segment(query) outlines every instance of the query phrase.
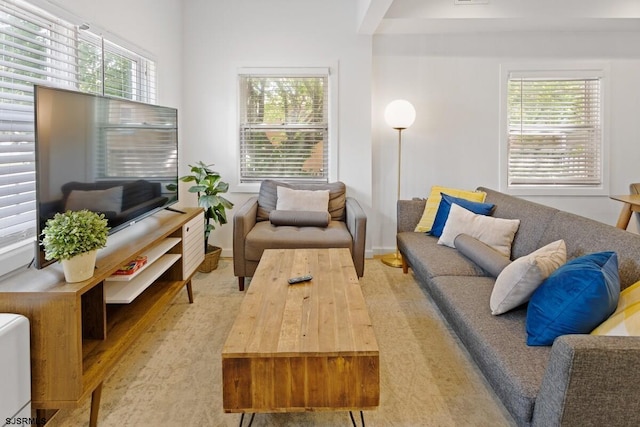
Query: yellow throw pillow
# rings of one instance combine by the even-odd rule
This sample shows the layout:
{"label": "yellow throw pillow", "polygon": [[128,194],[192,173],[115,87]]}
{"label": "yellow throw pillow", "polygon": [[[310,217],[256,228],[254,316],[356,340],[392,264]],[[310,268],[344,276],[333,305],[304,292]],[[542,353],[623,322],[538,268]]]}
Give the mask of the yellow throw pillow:
{"label": "yellow throw pillow", "polygon": [[640,281],[637,282],[621,291],[616,312],[625,310],[629,306],[636,303],[640,302]]}
{"label": "yellow throw pillow", "polygon": [[616,311],[610,317],[590,333],[593,335],[631,336],[640,336],[640,281],[632,285],[621,291]]}
{"label": "yellow throw pillow", "polygon": [[640,336],[640,303],[635,303],[627,307],[621,311],[617,311],[604,322],[591,332],[592,335],[627,336]]}
{"label": "yellow throw pillow", "polygon": [[441,199],[441,192],[451,196],[465,199],[467,200],[481,203],[485,201],[486,193],[479,191],[471,191],[439,186],[431,186],[431,192],[426,202],[425,208],[422,216],[414,231],[417,232],[427,232],[431,231],[438,209]]}

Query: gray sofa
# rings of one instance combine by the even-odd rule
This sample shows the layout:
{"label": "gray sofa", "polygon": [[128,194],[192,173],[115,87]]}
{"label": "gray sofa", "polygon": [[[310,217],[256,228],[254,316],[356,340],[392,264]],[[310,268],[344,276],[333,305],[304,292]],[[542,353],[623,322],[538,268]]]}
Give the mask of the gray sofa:
{"label": "gray sofa", "polygon": [[[244,291],[244,278],[253,276],[264,250],[269,249],[325,248],[337,247],[350,249],[358,277],[362,277],[364,273],[365,243],[366,237],[366,215],[356,199],[346,196],[346,185],[341,182],[325,184],[294,184],[265,179],[261,184],[258,196],[251,198],[244,203],[235,214],[233,220],[233,253],[234,273],[238,278],[239,291]],[[310,226],[305,223],[305,212],[301,212],[289,225],[274,225],[272,213],[276,211],[277,193],[277,186],[300,190],[329,190],[328,212],[331,220],[323,226]]]}
{"label": "gray sofa", "polygon": [[[527,426],[640,426],[640,337],[614,337],[583,335],[565,335],[556,339],[551,347],[531,347],[526,345],[526,305],[499,316],[492,316],[489,301],[495,279],[476,264],[453,248],[437,245],[437,238],[413,231],[421,217],[425,204],[425,200],[400,200],[398,204],[398,249],[422,287],[429,294],[518,425]],[[622,290],[640,279],[640,236],[579,216],[484,188],[478,187],[487,193],[486,202],[497,205],[492,216],[522,220],[513,242],[511,259],[516,259],[558,239],[565,239],[568,260],[593,252],[612,250],[618,254],[620,279]]]}

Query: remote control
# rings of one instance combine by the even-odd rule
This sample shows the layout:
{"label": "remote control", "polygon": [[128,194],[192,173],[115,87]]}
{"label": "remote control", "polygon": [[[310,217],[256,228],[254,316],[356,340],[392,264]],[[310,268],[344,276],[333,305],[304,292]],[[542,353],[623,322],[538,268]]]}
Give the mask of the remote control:
{"label": "remote control", "polygon": [[312,280],[312,275],[305,275],[303,276],[295,277],[288,279],[288,283],[290,284],[294,284],[308,281]]}

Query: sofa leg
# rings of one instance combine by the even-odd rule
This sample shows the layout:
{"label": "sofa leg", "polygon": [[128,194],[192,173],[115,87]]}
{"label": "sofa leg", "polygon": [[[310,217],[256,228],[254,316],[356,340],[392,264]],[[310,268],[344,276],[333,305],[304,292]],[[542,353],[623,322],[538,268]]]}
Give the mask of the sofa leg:
{"label": "sofa leg", "polygon": [[245,278],[243,277],[238,277],[239,292],[240,291],[244,291],[244,284]]}
{"label": "sofa leg", "polygon": [[408,274],[408,263],[406,261],[404,257],[402,257],[402,270],[404,274]]}

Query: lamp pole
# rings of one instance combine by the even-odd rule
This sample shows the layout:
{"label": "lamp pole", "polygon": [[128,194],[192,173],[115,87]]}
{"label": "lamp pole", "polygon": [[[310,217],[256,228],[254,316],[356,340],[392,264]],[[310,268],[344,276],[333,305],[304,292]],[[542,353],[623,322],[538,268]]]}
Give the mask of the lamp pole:
{"label": "lamp pole", "polygon": [[[412,104],[405,100],[397,100],[390,103],[385,110],[385,119],[388,125],[398,131],[398,165],[397,188],[397,198],[396,203],[400,200],[401,194],[401,164],[402,142],[402,131],[411,126],[415,120],[416,114],[415,110]],[[395,253],[387,254],[381,257],[382,262],[389,266],[398,268],[402,266],[402,258],[396,245]]]}

